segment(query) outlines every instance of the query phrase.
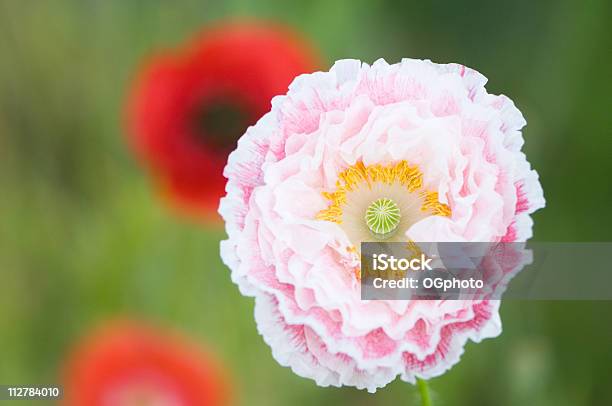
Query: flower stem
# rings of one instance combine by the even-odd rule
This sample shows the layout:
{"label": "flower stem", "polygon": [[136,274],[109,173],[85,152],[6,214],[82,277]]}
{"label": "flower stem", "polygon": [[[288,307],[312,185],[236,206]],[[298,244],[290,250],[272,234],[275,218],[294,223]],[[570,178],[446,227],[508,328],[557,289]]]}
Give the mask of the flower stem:
{"label": "flower stem", "polygon": [[422,402],[422,406],[432,406],[431,398],[429,388],[427,383],[424,379],[417,378],[417,383],[421,397]]}

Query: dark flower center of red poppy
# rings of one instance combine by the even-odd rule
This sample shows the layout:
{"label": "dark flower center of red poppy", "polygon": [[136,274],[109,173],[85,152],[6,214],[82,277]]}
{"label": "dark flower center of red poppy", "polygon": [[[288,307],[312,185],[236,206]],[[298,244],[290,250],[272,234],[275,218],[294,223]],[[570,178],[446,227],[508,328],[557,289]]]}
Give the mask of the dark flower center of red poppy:
{"label": "dark flower center of red poppy", "polygon": [[249,116],[244,107],[235,102],[223,100],[207,103],[195,111],[194,119],[195,135],[198,141],[206,145],[226,150],[230,150],[234,148],[239,137],[243,135],[248,126],[252,124]]}

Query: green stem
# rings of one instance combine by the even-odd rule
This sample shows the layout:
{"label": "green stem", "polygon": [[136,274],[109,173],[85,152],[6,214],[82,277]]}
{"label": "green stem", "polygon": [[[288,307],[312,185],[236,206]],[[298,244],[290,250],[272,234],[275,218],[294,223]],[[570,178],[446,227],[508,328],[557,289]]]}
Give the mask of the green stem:
{"label": "green stem", "polygon": [[421,397],[422,402],[422,406],[432,406],[431,398],[429,388],[427,383],[424,379],[417,378],[417,383]]}

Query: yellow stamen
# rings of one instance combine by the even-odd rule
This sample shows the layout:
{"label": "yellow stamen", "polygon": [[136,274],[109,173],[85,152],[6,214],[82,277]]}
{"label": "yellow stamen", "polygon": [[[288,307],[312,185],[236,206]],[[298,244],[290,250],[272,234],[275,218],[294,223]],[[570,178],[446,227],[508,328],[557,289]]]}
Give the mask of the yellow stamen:
{"label": "yellow stamen", "polygon": [[[329,207],[319,212],[315,218],[341,224],[343,212],[342,206],[346,203],[347,192],[351,192],[364,184],[370,189],[374,183],[378,182],[390,185],[398,183],[411,193],[419,191],[423,186],[423,176],[418,167],[409,165],[407,161],[403,160],[395,164],[385,166],[378,164],[366,166],[360,161],[340,173],[336,185],[336,190],[332,192],[323,192],[323,196],[330,201]],[[423,200],[422,211],[441,216],[451,216],[451,210],[449,206],[438,201],[438,193],[424,190],[420,194]]]}
{"label": "yellow stamen", "polygon": [[428,211],[434,215],[445,216],[447,217],[451,215],[451,210],[449,206],[438,201],[438,192],[426,192],[423,196],[424,200],[421,210],[426,212]]}

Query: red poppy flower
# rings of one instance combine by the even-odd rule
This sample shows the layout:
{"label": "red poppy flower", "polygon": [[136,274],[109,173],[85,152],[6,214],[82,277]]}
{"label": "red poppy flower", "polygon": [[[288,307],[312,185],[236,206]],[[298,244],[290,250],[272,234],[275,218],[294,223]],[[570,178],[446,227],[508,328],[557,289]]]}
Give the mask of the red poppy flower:
{"label": "red poppy flower", "polygon": [[96,332],[79,344],[69,359],[66,368],[64,401],[67,406],[126,406],[130,405],[165,406],[217,406],[229,404],[229,394],[226,381],[217,364],[210,357],[182,339],[173,335],[160,332],[134,323],[122,322],[108,325]]}
{"label": "red poppy flower", "polygon": [[228,153],[235,148],[237,139],[264,114],[270,110],[272,97],[284,93],[295,76],[315,69],[317,59],[307,44],[285,27],[252,23],[235,23],[220,26],[205,32],[182,48],[151,60],[139,74],[128,102],[128,128],[135,148],[153,174],[165,195],[180,208],[207,218],[215,218],[219,200],[224,193],[225,180],[222,175]]}

